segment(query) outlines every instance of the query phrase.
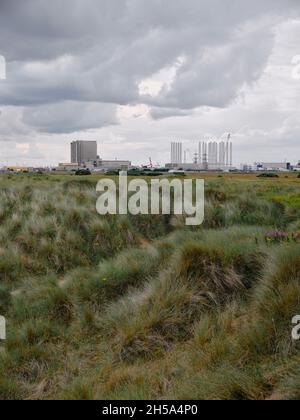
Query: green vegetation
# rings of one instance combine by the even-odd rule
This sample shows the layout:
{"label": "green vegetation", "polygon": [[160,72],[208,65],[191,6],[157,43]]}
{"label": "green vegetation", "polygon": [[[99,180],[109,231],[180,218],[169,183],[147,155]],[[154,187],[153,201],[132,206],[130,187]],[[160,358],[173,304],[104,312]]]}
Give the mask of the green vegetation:
{"label": "green vegetation", "polygon": [[7,318],[7,340],[0,347],[0,399],[234,399],[239,400],[264,399],[300,399],[300,342],[291,340],[292,318],[300,312],[300,223],[299,180],[296,174],[275,178],[257,179],[256,175],[206,175],[206,215],[204,225],[193,229],[187,228],[182,217],[166,216],[144,217],[120,216],[100,217],[95,210],[96,196],[95,187],[99,176],[50,175],[44,174],[12,174],[0,176],[0,314]]}
{"label": "green vegetation", "polygon": [[79,170],[75,171],[75,175],[78,176],[87,176],[91,175],[91,171],[88,169],[77,169]]}
{"label": "green vegetation", "polygon": [[275,173],[263,173],[257,176],[259,178],[279,178],[279,175]]}

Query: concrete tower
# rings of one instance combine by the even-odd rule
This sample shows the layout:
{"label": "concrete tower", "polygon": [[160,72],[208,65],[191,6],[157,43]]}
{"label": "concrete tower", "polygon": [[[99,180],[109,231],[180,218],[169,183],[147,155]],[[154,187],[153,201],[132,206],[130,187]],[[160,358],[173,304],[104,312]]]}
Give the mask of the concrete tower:
{"label": "concrete tower", "polygon": [[183,156],[183,152],[182,143],[178,142],[172,142],[171,145],[171,163],[174,164],[182,164]]}
{"label": "concrete tower", "polygon": [[203,155],[202,142],[199,142],[198,147],[198,161],[200,165],[203,160]]}
{"label": "concrete tower", "polygon": [[219,145],[219,163],[221,167],[224,166],[225,166],[225,143],[223,140]]}
{"label": "concrete tower", "polygon": [[211,166],[214,162],[214,155],[215,149],[214,142],[211,141],[209,144],[209,163]]}

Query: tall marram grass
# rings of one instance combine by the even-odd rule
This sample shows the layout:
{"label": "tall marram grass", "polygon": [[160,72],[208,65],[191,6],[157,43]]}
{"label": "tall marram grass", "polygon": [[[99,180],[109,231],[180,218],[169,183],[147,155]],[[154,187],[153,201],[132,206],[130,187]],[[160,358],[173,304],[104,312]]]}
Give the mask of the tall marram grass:
{"label": "tall marram grass", "polygon": [[266,244],[265,233],[272,229],[286,229],[290,234],[300,229],[297,202],[299,183],[295,178],[270,180],[225,177],[207,181],[206,189],[206,213],[204,225],[197,228],[187,228],[183,217],[100,217],[95,211],[97,178],[18,175],[0,176],[0,314],[6,316],[8,322],[7,339],[0,347],[0,399],[67,399],[238,399],[299,399],[299,343],[291,340],[291,318],[300,312],[300,248],[297,242]]}

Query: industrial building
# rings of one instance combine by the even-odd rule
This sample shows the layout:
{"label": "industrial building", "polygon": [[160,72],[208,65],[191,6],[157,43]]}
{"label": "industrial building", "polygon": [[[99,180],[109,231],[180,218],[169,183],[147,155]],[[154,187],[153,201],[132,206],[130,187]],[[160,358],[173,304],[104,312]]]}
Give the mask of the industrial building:
{"label": "industrial building", "polygon": [[230,140],[232,136],[228,134],[227,141],[218,142],[214,141],[206,142],[199,142],[198,149],[194,154],[192,163],[187,161],[187,151],[183,151],[183,146],[182,142],[171,142],[171,162],[165,166],[170,169],[178,169],[196,171],[222,170],[223,171],[233,169],[233,144]]}
{"label": "industrial building", "polygon": [[86,162],[95,161],[98,159],[97,150],[97,142],[95,141],[75,141],[71,143],[71,163],[81,165],[85,163]]}
{"label": "industrial building", "polygon": [[75,171],[82,168],[86,168],[92,171],[107,171],[128,170],[132,167],[131,162],[126,160],[103,160],[98,156],[97,145],[97,141],[75,141],[71,143],[71,163],[60,163],[57,169],[64,171]]}
{"label": "industrial building", "polygon": [[171,145],[171,164],[182,164],[183,152],[183,150],[182,143],[178,142],[172,142]]}
{"label": "industrial building", "polygon": [[102,172],[109,171],[116,171],[121,170],[125,171],[129,170],[132,166],[131,162],[126,160],[107,160],[97,159],[96,161],[92,162],[87,162],[85,163],[85,167],[91,170],[100,171],[104,171]]}
{"label": "industrial building", "polygon": [[300,171],[300,162],[299,160],[298,164],[293,167],[293,170],[296,171]]}
{"label": "industrial building", "polygon": [[75,171],[79,169],[80,169],[80,165],[79,165],[76,163],[59,163],[59,165],[57,169],[61,171]]}
{"label": "industrial building", "polygon": [[271,171],[290,171],[292,168],[291,163],[285,162],[273,163],[261,163],[257,164],[257,168],[258,170]]}

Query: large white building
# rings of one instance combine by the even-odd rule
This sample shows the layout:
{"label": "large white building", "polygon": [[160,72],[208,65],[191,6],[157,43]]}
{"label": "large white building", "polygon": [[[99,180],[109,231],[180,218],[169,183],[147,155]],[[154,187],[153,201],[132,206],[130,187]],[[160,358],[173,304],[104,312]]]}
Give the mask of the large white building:
{"label": "large white building", "polygon": [[182,164],[183,162],[183,146],[181,142],[172,142],[171,145],[171,163],[174,164]]}
{"label": "large white building", "polygon": [[198,160],[200,164],[208,164],[209,168],[216,169],[220,169],[229,168],[233,166],[233,144],[229,140],[226,142],[223,141],[219,143],[214,141],[215,142],[199,142],[199,158]]}
{"label": "large white building", "polygon": [[206,142],[199,142],[197,151],[194,156],[194,161],[189,163],[185,161],[187,154],[185,150],[184,154],[185,158],[183,163],[183,144],[180,142],[171,142],[171,163],[166,165],[170,168],[188,170],[188,169],[195,170],[229,170],[233,168],[233,144],[230,140],[232,136],[228,135],[227,141],[218,142],[214,141]]}

